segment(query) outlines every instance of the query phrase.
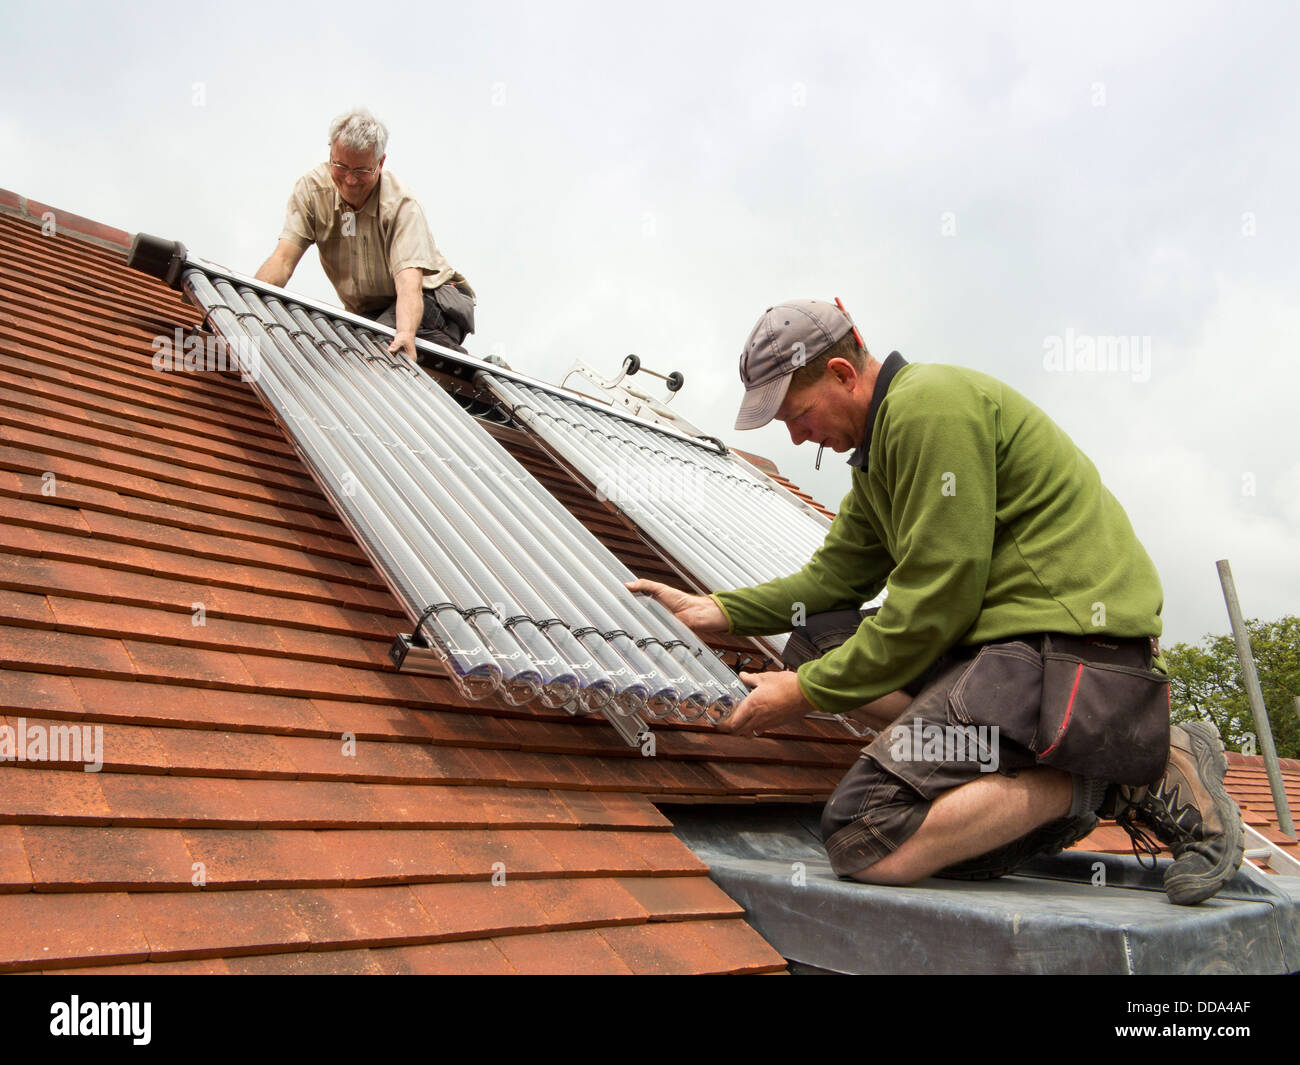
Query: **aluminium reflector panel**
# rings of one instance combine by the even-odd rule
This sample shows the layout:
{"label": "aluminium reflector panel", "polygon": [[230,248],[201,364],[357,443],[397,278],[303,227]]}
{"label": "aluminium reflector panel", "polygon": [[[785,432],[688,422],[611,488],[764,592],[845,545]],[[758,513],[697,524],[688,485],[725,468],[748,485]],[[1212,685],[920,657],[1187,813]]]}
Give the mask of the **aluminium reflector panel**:
{"label": "aluminium reflector panel", "polygon": [[497,694],[515,705],[532,701],[578,713],[601,711],[631,745],[645,728],[642,717],[718,720],[728,715],[748,690],[694,635],[651,598],[630,594],[622,585],[634,576],[438,385],[404,356],[387,354],[387,336],[377,340],[361,320],[294,300],[280,290],[186,263],[176,281],[238,356],[241,372],[277,419],[309,469],[413,621],[415,638],[426,642],[461,692],[471,700]]}
{"label": "aluminium reflector panel", "polygon": [[[662,432],[640,421],[507,378],[484,370],[478,376],[519,423],[527,427],[595,486],[651,539],[683,565],[707,589],[730,589],[758,584],[799,571],[823,542],[829,523],[793,494],[708,440],[690,441],[679,434]],[[786,637],[773,637],[771,642],[782,647]]]}

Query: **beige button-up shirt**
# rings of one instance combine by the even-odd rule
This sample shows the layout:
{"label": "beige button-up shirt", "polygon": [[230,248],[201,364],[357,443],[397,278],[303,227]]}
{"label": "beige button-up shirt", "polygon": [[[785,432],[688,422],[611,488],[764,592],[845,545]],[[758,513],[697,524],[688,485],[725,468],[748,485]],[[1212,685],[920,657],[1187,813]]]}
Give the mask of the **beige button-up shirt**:
{"label": "beige button-up shirt", "polygon": [[355,210],[343,201],[330,176],[328,163],[322,163],[298,180],[289,199],[282,237],[304,248],[315,242],[323,269],[347,311],[372,318],[387,309],[396,300],[395,274],[410,266],[422,269],[425,292],[451,281],[473,298],[473,290],[462,275],[455,271],[436,247],[421,206],[405,184],[387,170],[381,173],[379,184],[362,208]]}

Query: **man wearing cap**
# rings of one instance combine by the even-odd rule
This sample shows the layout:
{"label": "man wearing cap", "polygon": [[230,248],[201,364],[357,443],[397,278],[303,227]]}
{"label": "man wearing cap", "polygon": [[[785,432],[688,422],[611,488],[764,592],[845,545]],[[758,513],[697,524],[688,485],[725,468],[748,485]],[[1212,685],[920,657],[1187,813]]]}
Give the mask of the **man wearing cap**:
{"label": "man wearing cap", "polygon": [[[1169,727],[1167,678],[1157,646],[1163,593],[1154,566],[1093,464],[1040,409],[1005,384],[965,367],[907,362],[895,351],[882,364],[872,358],[846,313],[832,303],[799,299],[767,309],[750,335],[739,364],[746,391],[735,428],[757,428],[775,418],[785,424],[795,445],[808,441],[848,455],[852,482],[822,546],[800,572],[756,586],[695,596],[644,580],[629,586],[653,594],[696,631],[761,635],[792,631],[785,655],[788,671],[741,675],[754,690],[721,728],[743,734],[773,729],[813,711],[855,714],[879,730],[825,807],[821,828],[835,872],[871,883],[904,884],[933,875],[978,878],[1000,875],[1037,856],[1056,852],[1088,835],[1100,815],[1117,819],[1145,854],[1155,849],[1148,831],[1174,851],[1163,881],[1171,901],[1189,905],[1211,896],[1232,878],[1242,859],[1242,827],[1236,805],[1222,787],[1227,762],[1218,735],[1208,723]],[[884,589],[887,597],[877,611],[859,610]]]}
{"label": "man wearing cap", "polygon": [[275,250],[254,276],[277,286],[285,286],[308,246],[317,244],[322,267],[346,310],[395,329],[395,336],[388,350],[416,359],[415,337],[464,352],[461,342],[473,330],[476,295],[464,277],[452,268],[436,246],[423,212],[409,188],[384,167],[388,134],[385,126],[366,110],[358,110],[336,117],[329,130],[330,157],[298,180],[290,197],[284,227]]}

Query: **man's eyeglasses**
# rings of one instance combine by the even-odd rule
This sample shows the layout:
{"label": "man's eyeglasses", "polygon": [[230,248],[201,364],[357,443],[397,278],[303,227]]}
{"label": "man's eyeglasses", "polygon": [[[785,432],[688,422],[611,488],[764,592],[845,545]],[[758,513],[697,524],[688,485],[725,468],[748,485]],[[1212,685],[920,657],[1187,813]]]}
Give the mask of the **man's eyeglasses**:
{"label": "man's eyeglasses", "polygon": [[330,160],[329,164],[334,174],[341,178],[351,174],[362,179],[369,178],[380,170],[378,166],[370,168],[351,168],[341,163]]}

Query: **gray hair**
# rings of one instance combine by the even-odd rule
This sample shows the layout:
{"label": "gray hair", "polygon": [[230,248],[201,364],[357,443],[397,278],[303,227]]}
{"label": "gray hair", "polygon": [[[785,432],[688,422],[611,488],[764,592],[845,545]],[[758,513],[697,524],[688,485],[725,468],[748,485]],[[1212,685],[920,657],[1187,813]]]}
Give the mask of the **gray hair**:
{"label": "gray hair", "polygon": [[343,147],[355,151],[373,151],[376,161],[384,156],[386,152],[388,133],[386,126],[367,110],[358,108],[345,113],[334,119],[329,129],[329,143],[331,147],[337,142],[341,142]]}

